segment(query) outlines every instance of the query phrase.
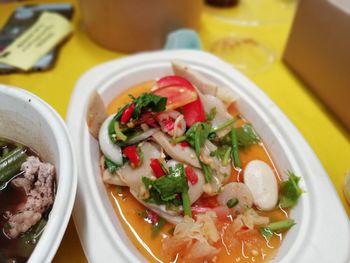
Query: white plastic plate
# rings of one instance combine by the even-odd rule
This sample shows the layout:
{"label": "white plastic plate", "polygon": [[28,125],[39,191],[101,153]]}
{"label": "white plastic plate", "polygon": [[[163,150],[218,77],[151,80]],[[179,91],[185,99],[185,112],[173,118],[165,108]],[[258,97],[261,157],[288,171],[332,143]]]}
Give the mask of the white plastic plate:
{"label": "white plastic plate", "polygon": [[179,60],[184,62],[213,81],[230,89],[239,96],[238,107],[243,116],[251,122],[262,139],[282,175],[289,170],[302,177],[301,186],[305,191],[296,207],[291,211],[291,217],[295,219],[297,223],[288,233],[276,257],[273,262],[295,263],[326,262],[348,262],[350,258],[350,230],[347,217],[339,199],[328,176],[313,152],[309,146],[294,126],[275,104],[255,85],[232,67],[212,55],[200,51],[178,50],[139,54],[100,65],[87,72],[78,82],[71,99],[67,119],[68,126],[72,134],[78,159],[79,173],[79,178],[77,198],[73,214],[78,233],[86,255],[90,262],[109,262],[113,259],[119,262],[146,262],[142,255],[138,252],[126,235],[113,209],[102,181],[98,165],[99,155],[98,143],[89,133],[86,123],[87,105],[91,94],[95,90],[100,93],[106,105],[115,97],[129,87],[146,80],[157,78],[172,73],[171,66],[171,60]]}

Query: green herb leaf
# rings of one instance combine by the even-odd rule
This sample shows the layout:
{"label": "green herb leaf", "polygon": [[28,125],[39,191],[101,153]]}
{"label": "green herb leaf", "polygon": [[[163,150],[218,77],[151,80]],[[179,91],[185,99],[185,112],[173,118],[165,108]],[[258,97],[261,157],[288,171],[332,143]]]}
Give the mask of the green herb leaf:
{"label": "green herb leaf", "polygon": [[303,192],[303,191],[299,186],[299,182],[301,178],[297,176],[293,173],[289,171],[288,174],[288,180],[282,183],[281,190],[281,197],[279,202],[279,206],[283,208],[290,208],[296,205],[299,198]]}
{"label": "green herb leaf", "polygon": [[184,171],[183,164],[177,164],[174,170],[170,168],[169,175],[163,176],[155,180],[152,180],[146,177],[143,177],[142,180],[146,187],[150,192],[150,198],[144,201],[159,204],[165,204],[170,201],[177,199],[178,194],[188,190],[188,186],[186,177]]}
{"label": "green herb leaf", "polygon": [[114,174],[115,174],[118,169],[124,165],[126,158],[123,158],[123,160],[122,164],[119,165],[110,160],[106,157],[105,156],[104,167],[104,168],[108,170],[109,173]]}
{"label": "green herb leaf", "polygon": [[268,241],[270,241],[274,233],[268,228],[267,228],[263,227],[265,228],[260,228],[260,234]]}
{"label": "green herb leaf", "polygon": [[236,198],[231,198],[233,199],[228,200],[226,204],[228,208],[232,208],[236,206],[239,202],[240,201]]}
{"label": "green herb leaf", "polygon": [[260,228],[260,233],[269,241],[272,237],[274,233],[278,233],[286,230],[291,228],[292,227],[296,224],[294,220],[292,219],[285,219],[287,220],[283,220],[271,223],[266,226],[267,227]]}
{"label": "green herb leaf", "polygon": [[208,122],[212,121],[215,117],[217,112],[216,107],[215,107],[211,108],[211,109],[209,113],[206,113],[206,121]]}
{"label": "green herb leaf", "polygon": [[158,217],[158,222],[154,224],[152,224],[151,231],[151,236],[153,239],[157,237],[162,228],[165,226],[166,222],[166,220],[161,217]]}
{"label": "green herb leaf", "polygon": [[158,96],[150,93],[145,93],[140,96],[134,100],[135,106],[132,117],[135,120],[139,118],[142,110],[147,108],[153,112],[158,112],[163,111],[167,108],[166,107],[167,98],[165,97]]}
{"label": "green herb leaf", "polygon": [[231,147],[227,145],[223,145],[223,146],[216,148],[218,149],[210,153],[210,156],[215,157],[216,157],[221,160],[224,158],[226,153]]}
{"label": "green herb leaf", "polygon": [[260,143],[260,139],[255,132],[253,128],[250,124],[245,124],[235,130],[237,130],[237,136],[238,146],[242,148],[246,148],[254,144],[256,144]]}
{"label": "green herb leaf", "polygon": [[211,130],[211,125],[206,123],[200,122],[198,122],[193,125],[190,128],[186,133],[187,140],[192,147],[196,149],[195,147],[197,141],[197,147],[202,147],[209,134]]}

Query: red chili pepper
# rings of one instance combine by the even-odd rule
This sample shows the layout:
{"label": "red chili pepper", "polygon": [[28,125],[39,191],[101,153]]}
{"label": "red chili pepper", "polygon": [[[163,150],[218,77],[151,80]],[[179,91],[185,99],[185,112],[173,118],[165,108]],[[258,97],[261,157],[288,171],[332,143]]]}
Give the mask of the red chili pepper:
{"label": "red chili pepper", "polygon": [[159,220],[158,214],[153,211],[148,211],[148,217],[152,224],[157,224]]}
{"label": "red chili pepper", "polygon": [[189,147],[189,143],[187,141],[183,141],[179,144],[182,145],[180,146],[184,148]]}
{"label": "red chili pepper", "polygon": [[160,163],[158,159],[151,159],[150,166],[152,168],[153,172],[157,178],[164,176],[165,173],[164,172]]}
{"label": "red chili pepper", "polygon": [[125,123],[129,121],[133,113],[135,106],[135,104],[133,103],[127,107],[122,114],[121,119],[120,119],[122,123]]}
{"label": "red chili pepper", "polygon": [[136,145],[131,145],[133,146],[128,146],[123,149],[123,153],[129,160],[131,166],[133,167],[137,167],[141,164],[141,160],[137,152],[137,148]]}
{"label": "red chili pepper", "polygon": [[139,119],[134,122],[135,126],[137,126],[144,123],[152,127],[158,127],[158,126],[155,119],[156,116],[155,113],[151,112],[144,112],[146,113],[142,113]]}
{"label": "red chili pepper", "polygon": [[189,182],[193,185],[195,185],[198,181],[198,176],[195,172],[193,168],[191,166],[187,166],[185,169],[185,173]]}
{"label": "red chili pepper", "polygon": [[206,115],[201,101],[199,97],[195,101],[185,105],[182,108],[182,112],[184,116],[185,121],[187,126],[189,126],[189,127],[198,122],[204,122],[206,119]]}

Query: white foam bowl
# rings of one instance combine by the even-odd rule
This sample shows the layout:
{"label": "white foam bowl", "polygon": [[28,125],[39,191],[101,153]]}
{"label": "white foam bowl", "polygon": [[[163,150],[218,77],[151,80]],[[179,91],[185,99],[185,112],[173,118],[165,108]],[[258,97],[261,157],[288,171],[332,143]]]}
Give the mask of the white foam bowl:
{"label": "white foam bowl", "polygon": [[56,173],[57,190],[53,206],[49,216],[49,220],[41,237],[29,259],[28,263],[41,262],[51,262],[57,250],[66,229],[72,211],[75,198],[77,183],[77,171],[71,141],[64,122],[60,116],[45,102],[36,96],[24,90],[10,86],[0,85],[0,136],[23,144],[35,150],[46,161],[48,161],[55,165]]}
{"label": "white foam bowl", "polygon": [[77,200],[73,214],[80,239],[89,262],[108,262],[112,259],[116,259],[120,262],[146,262],[142,255],[138,252],[125,233],[113,209],[102,181],[99,169],[99,151],[98,142],[90,135],[85,121],[89,97],[95,91],[100,93],[106,105],[127,88],[143,81],[160,77],[172,73],[170,62],[175,59],[183,61],[213,81],[230,89],[239,96],[238,109],[246,119],[251,122],[266,146],[279,171],[283,174],[289,170],[302,177],[301,186],[305,191],[296,207],[292,210],[291,216],[298,223],[287,234],[273,262],[295,263],[326,262],[348,262],[350,258],[350,232],[348,220],[343,207],[329,178],[316,156],[298,131],[281,111],[258,87],[229,65],[210,54],[198,51],[165,51],[141,54],[117,60],[97,66],[88,72],[78,81],[70,103],[67,121],[78,155],[79,178]]}

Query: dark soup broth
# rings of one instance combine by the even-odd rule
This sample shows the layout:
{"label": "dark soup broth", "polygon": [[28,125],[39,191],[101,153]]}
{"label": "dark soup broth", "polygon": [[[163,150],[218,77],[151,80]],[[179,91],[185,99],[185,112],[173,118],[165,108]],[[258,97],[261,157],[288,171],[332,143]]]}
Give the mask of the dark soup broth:
{"label": "dark soup broth", "polygon": [[44,229],[54,200],[55,178],[55,173],[54,166],[48,163],[43,162],[35,151],[21,144],[0,138],[0,262],[26,262],[29,258],[35,247]]}

